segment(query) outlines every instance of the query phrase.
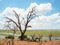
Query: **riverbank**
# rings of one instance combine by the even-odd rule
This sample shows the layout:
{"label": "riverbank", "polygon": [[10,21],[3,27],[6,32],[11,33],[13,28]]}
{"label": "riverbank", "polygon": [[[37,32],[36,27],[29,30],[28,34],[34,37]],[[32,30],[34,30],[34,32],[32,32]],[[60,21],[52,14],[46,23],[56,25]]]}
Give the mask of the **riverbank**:
{"label": "riverbank", "polygon": [[[51,34],[56,37],[60,37],[60,30],[27,30],[25,33],[25,35],[29,36],[35,34],[35,35],[39,35],[39,34],[43,36],[44,37],[45,36],[49,36],[49,34]],[[0,35],[5,36],[14,34],[13,33],[13,31],[11,30],[0,30]],[[20,35],[20,31],[18,30],[17,29],[16,34]]]}
{"label": "riverbank", "polygon": [[[30,41],[22,41],[18,39],[14,39],[14,45],[39,45],[42,44],[42,45],[60,45],[60,40],[52,40],[52,41],[49,41],[49,40],[43,40],[42,42],[30,42]],[[8,42],[10,43],[10,45],[12,45],[12,40],[11,39],[0,39],[0,44],[2,44],[2,45],[7,45]],[[9,41],[10,41],[10,42]]]}

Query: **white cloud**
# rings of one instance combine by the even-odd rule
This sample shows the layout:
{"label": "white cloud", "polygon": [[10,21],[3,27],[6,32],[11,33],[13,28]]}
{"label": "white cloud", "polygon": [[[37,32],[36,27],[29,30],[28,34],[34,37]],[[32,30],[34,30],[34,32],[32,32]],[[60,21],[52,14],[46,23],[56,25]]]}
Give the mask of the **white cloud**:
{"label": "white cloud", "polygon": [[47,3],[45,4],[41,4],[37,6],[37,10],[40,12],[38,13],[45,14],[51,11],[52,10],[52,6],[51,3]]}
{"label": "white cloud", "polygon": [[[14,18],[14,14],[12,10],[15,10],[19,15],[20,13],[20,17],[25,17],[28,11],[31,10],[32,7],[36,6],[35,10],[38,15],[39,15],[41,16],[37,17],[30,22],[29,25],[32,25],[32,29],[60,29],[59,26],[60,28],[60,15],[59,17],[60,13],[55,13],[48,16],[44,15],[46,14],[52,10],[53,8],[52,9],[52,4],[50,3],[41,4],[39,5],[35,3],[33,3],[26,9],[18,8],[12,7],[14,8],[8,7],[1,13],[0,14],[0,23],[3,24],[5,23],[2,23],[6,21],[7,20],[1,17],[7,17],[11,18],[16,21],[15,16]],[[2,19],[2,20],[1,21],[1,19]],[[0,25],[0,27],[1,27],[1,26]]]}
{"label": "white cloud", "polygon": [[9,15],[7,16],[12,15],[14,14],[12,10],[15,10],[18,14],[22,14],[23,15],[27,14],[27,12],[31,10],[33,6],[34,8],[36,5],[35,11],[36,9],[36,13],[37,12],[44,14],[51,11],[52,9],[51,3],[41,4],[39,5],[35,3],[31,3],[31,4],[28,8],[28,9],[17,8],[13,7],[14,8],[8,7],[1,13],[3,14],[0,14],[0,17],[4,15]]}
{"label": "white cloud", "polygon": [[35,9],[37,14],[41,14],[39,15],[44,14],[45,14],[51,11],[52,10],[52,6],[51,3],[47,3],[38,5],[39,4],[33,3],[31,3],[31,4],[27,10],[31,10],[32,7],[37,7]]}
{"label": "white cloud", "polygon": [[58,13],[54,13],[56,14],[52,14],[49,16],[42,16],[44,15],[40,16],[39,15],[39,19],[38,17],[35,19],[31,21],[30,26],[31,24],[33,28],[40,29],[60,29],[60,15],[59,17],[60,14]]}
{"label": "white cloud", "polygon": [[41,16],[39,17],[41,21],[46,22],[54,22],[59,19],[60,19],[59,13],[54,13],[56,14],[53,14],[49,16]]}

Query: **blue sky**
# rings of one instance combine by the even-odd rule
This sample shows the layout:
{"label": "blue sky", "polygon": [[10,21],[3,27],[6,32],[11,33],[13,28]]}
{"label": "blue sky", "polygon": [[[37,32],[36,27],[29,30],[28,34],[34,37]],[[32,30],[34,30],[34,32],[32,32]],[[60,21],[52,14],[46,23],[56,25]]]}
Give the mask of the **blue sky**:
{"label": "blue sky", "polygon": [[7,7],[15,7],[22,8],[26,8],[24,9],[28,8],[28,6],[32,3],[36,2],[37,4],[50,2],[50,4],[51,2],[56,11],[60,11],[59,7],[60,8],[59,4],[60,6],[60,0],[1,0],[0,3],[0,12],[1,12]]}
{"label": "blue sky", "polygon": [[[32,23],[29,24],[32,25],[33,29],[37,28],[36,29],[60,29],[60,0],[0,0],[0,23],[3,24],[3,21],[5,21],[5,19],[2,18],[7,14],[10,15],[10,13],[13,13],[10,10],[13,9],[17,11],[21,10],[22,11],[21,13],[29,9],[28,8],[31,8],[32,6],[37,5],[38,7],[37,8],[38,11],[40,9],[41,11],[39,13],[44,13],[44,14],[42,14],[42,16],[39,16],[39,19],[37,18],[34,20],[32,21]],[[3,26],[1,27],[1,25],[0,26],[1,29]],[[45,7],[44,9],[43,7]],[[35,27],[36,25],[37,27]],[[39,8],[39,7],[41,7]],[[9,12],[11,12],[9,13]],[[46,6],[47,6],[47,7]],[[40,14],[39,14],[40,15]],[[12,18],[12,17],[11,17]],[[37,20],[37,21],[36,21]],[[41,27],[41,28],[40,28]]]}

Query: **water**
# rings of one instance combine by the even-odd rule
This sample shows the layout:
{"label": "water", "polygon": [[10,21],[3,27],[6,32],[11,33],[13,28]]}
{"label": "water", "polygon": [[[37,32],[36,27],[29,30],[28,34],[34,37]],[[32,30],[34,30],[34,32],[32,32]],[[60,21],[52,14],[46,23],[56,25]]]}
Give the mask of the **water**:
{"label": "water", "polygon": [[0,38],[5,38],[5,36],[1,36],[0,34]]}
{"label": "water", "polygon": [[[60,37],[53,37],[50,39],[55,40],[60,40]],[[49,37],[42,37],[42,40],[49,40]],[[1,34],[8,34],[13,35],[13,33],[0,33]],[[5,38],[5,36],[0,35],[0,38]],[[19,34],[15,34],[15,36],[21,36]]]}
{"label": "water", "polygon": [[[1,32],[0,34],[6,34],[13,35],[13,33],[5,33]],[[5,38],[5,36],[0,35],[0,38]],[[14,36],[21,36],[19,34],[15,34]]]}
{"label": "water", "polygon": [[[13,33],[0,33],[1,34],[6,34],[13,35]],[[15,36],[21,36],[19,34],[15,34]]]}
{"label": "water", "polygon": [[[60,40],[60,37],[51,37],[52,40]],[[49,40],[49,37],[42,37],[42,40]]]}
{"label": "water", "polygon": [[[50,39],[55,40],[60,40],[60,37],[53,37]],[[49,37],[42,37],[42,40],[49,40]],[[0,34],[0,38],[5,38],[5,36],[1,36]]]}

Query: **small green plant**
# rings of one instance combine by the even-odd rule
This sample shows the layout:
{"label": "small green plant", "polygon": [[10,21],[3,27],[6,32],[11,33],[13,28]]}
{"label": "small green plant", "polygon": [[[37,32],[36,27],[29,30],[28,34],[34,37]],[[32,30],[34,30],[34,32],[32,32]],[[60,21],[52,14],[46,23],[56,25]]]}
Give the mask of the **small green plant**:
{"label": "small green plant", "polygon": [[[27,38],[27,35],[24,35],[24,39]],[[18,39],[22,38],[20,37],[22,36],[18,36]]]}
{"label": "small green plant", "polygon": [[10,35],[9,35],[4,38],[10,39],[14,39],[14,36]]}

